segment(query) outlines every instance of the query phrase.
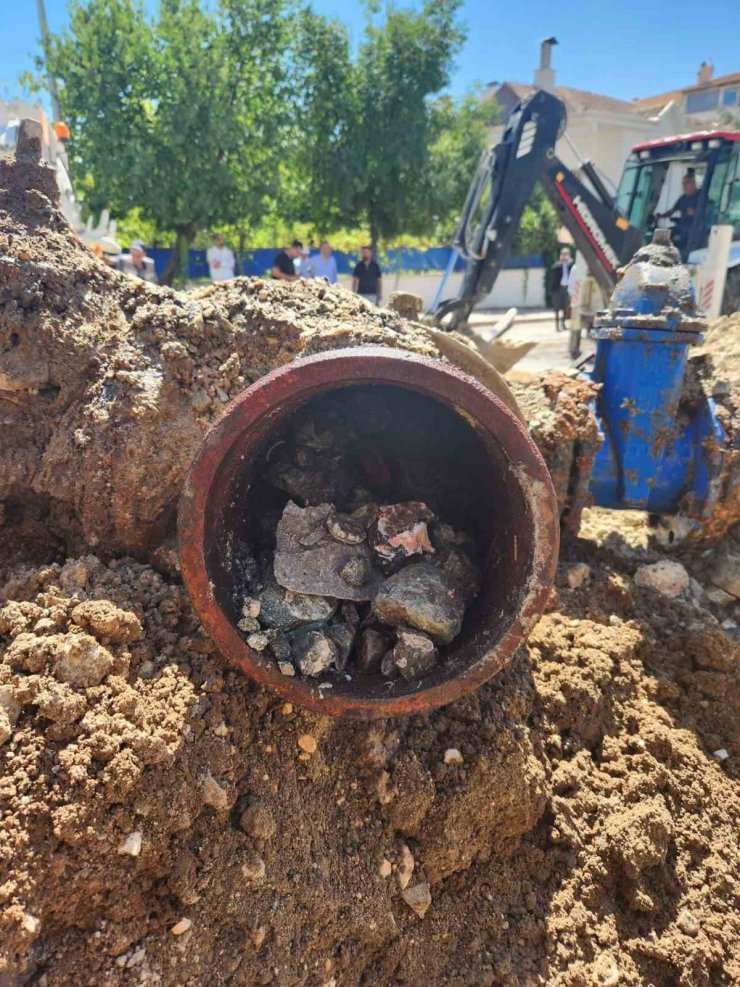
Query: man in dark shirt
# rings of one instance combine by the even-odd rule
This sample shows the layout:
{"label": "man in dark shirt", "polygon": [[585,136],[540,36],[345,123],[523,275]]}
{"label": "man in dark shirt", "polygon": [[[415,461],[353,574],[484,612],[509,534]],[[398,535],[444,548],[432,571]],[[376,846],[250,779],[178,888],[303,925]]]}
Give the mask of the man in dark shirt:
{"label": "man in dark shirt", "polygon": [[362,246],[361,251],[361,259],[353,269],[352,290],[374,304],[379,305],[382,297],[382,273],[380,267],[373,258],[373,252],[369,246]]}
{"label": "man in dark shirt", "polygon": [[655,215],[656,219],[671,217],[678,213],[678,217],[674,223],[674,240],[681,253],[684,260],[689,237],[694,220],[699,196],[699,192],[693,171],[689,171],[682,177],[682,193],[671,208],[665,212]]}
{"label": "man in dark shirt", "polygon": [[291,247],[285,249],[279,252],[274,259],[271,271],[273,279],[287,281],[296,281],[300,279],[296,272],[294,260],[302,254],[302,244],[299,240],[294,240]]}

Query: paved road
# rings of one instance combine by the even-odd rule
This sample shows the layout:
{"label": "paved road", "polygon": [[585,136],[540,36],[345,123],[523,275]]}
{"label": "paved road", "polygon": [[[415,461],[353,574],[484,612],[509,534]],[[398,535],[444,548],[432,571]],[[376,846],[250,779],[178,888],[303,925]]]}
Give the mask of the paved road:
{"label": "paved road", "polygon": [[[518,315],[512,327],[501,337],[502,341],[513,343],[536,342],[535,347],[516,364],[516,369],[534,372],[550,369],[568,369],[574,366],[568,352],[569,334],[565,332],[556,333],[554,317],[548,312],[528,312]],[[486,339],[490,339],[495,325],[502,313],[477,312],[471,316],[470,321],[474,331]],[[594,346],[593,341],[587,339],[583,334],[581,343],[582,355],[593,352]]]}

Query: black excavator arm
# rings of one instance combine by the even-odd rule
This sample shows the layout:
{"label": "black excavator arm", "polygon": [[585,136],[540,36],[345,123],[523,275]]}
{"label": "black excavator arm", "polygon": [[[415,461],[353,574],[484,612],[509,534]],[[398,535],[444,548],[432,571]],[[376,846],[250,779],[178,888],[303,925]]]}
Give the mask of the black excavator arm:
{"label": "black excavator arm", "polygon": [[454,243],[455,248],[467,262],[464,280],[457,298],[441,302],[431,314],[440,324],[450,315],[446,328],[454,328],[466,320],[476,303],[491,291],[509,252],[523,212],[536,184],[539,180],[591,272],[605,293],[609,295],[615,283],[617,269],[630,258],[641,242],[640,234],[617,211],[613,201],[592,165],[585,161],[581,169],[594,191],[589,188],[555,156],[555,145],[565,128],[566,114],[563,102],[546,91],[538,90],[519,105],[510,116],[501,141],[481,158],[463,209]]}

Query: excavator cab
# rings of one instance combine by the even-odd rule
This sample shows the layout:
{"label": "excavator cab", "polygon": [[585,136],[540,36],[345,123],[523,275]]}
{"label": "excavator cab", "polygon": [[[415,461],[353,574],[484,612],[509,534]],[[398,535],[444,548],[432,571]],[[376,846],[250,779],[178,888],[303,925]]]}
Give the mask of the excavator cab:
{"label": "excavator cab", "polygon": [[740,241],[740,132],[703,132],[658,140],[636,145],[626,163],[616,197],[616,209],[649,241],[656,225],[669,225],[655,216],[670,211],[681,194],[681,180],[688,173],[694,177],[699,192],[693,220],[687,223],[671,222],[673,237],[685,263],[693,252],[707,246],[711,226],[719,224],[728,224],[734,227],[734,239]]}

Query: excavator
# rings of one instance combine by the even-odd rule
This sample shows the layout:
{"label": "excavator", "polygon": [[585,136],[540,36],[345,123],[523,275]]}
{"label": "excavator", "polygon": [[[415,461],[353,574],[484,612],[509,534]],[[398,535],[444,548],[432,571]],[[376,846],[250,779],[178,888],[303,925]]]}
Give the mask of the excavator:
{"label": "excavator", "polygon": [[525,206],[539,180],[605,299],[609,297],[617,281],[617,272],[643,243],[649,241],[657,224],[658,205],[672,206],[679,176],[687,172],[694,176],[700,191],[691,229],[672,230],[683,260],[699,266],[705,260],[712,228],[721,225],[734,228],[722,304],[723,313],[740,309],[740,131],[700,132],[647,142],[633,146],[615,195],[611,194],[594,165],[583,160],[577,175],[556,156],[555,145],[566,129],[566,110],[562,101],[545,90],[537,90],[513,109],[499,144],[485,151],[476,169],[455,236],[453,259],[459,254],[467,263],[458,297],[442,300],[444,281],[430,315],[439,326],[451,331],[466,322],[474,306],[490,292],[508,256]]}

